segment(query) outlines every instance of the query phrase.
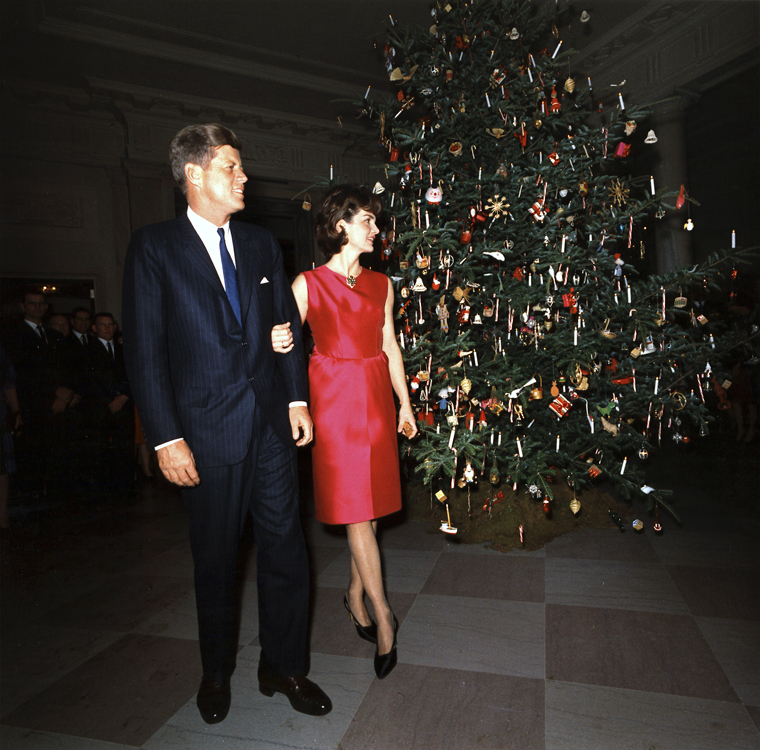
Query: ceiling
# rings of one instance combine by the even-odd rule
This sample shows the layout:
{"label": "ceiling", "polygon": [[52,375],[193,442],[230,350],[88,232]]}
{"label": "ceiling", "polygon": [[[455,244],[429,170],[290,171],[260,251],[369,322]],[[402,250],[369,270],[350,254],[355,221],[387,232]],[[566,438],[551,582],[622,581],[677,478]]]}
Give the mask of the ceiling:
{"label": "ceiling", "polygon": [[[368,88],[391,90],[383,65],[382,51],[387,23],[430,26],[430,0],[82,0],[29,0],[2,4],[2,74],[80,89],[95,80],[119,81],[124,84],[261,107],[288,115],[299,115],[335,122],[336,117],[353,118],[354,110],[350,104]],[[580,50],[652,3],[639,0],[596,0],[570,6],[569,23],[559,30],[567,45]],[[580,10],[588,10],[592,19],[584,25],[579,22]]]}

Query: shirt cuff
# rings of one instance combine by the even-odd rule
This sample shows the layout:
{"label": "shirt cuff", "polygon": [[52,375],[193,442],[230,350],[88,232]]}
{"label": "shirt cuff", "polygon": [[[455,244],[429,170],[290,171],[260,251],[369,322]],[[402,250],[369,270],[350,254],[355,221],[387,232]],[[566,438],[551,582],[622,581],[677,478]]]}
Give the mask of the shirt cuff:
{"label": "shirt cuff", "polygon": [[156,446],[155,449],[157,451],[160,449],[181,441],[185,439],[183,438],[177,438],[172,440],[171,440]]}
{"label": "shirt cuff", "polygon": [[302,406],[307,407],[307,402],[305,401],[294,401],[289,403],[289,408],[292,408],[298,406]]}

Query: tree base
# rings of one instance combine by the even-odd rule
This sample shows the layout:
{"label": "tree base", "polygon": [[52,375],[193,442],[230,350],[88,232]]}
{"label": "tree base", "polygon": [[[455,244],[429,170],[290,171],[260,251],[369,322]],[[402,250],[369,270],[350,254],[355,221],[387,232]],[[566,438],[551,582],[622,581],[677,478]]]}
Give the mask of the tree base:
{"label": "tree base", "polygon": [[[444,491],[447,496],[452,526],[457,529],[456,534],[445,534],[451,541],[469,544],[487,544],[494,550],[508,552],[512,549],[537,550],[558,536],[583,528],[618,528],[609,511],[618,517],[630,533],[636,533],[627,521],[631,511],[630,505],[615,498],[604,485],[585,489],[575,495],[581,506],[577,515],[572,512],[570,504],[574,497],[572,489],[563,482],[552,485],[555,500],[550,501],[548,514],[544,512],[542,500],[533,499],[526,490],[515,492],[503,485],[494,488],[485,483],[470,492],[468,513],[468,489],[448,489]],[[429,522],[434,525],[430,530],[440,529],[442,523],[448,521],[446,507],[435,498],[429,487],[421,485],[408,485],[404,492],[404,507],[409,518]],[[523,541],[519,538],[521,524],[523,528]],[[489,510],[488,503],[493,494],[494,499]]]}

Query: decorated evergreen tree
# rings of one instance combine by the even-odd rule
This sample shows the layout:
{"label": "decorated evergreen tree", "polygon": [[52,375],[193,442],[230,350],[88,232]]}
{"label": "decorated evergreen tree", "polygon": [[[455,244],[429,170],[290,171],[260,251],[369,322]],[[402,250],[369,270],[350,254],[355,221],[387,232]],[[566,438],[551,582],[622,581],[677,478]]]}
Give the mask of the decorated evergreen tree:
{"label": "decorated evergreen tree", "polygon": [[526,488],[550,514],[557,480],[579,490],[604,473],[625,497],[645,494],[654,513],[669,492],[646,487],[641,467],[653,445],[669,437],[682,442],[707,431],[705,393],[714,380],[715,344],[705,332],[701,291],[714,281],[722,260],[715,257],[706,266],[643,279],[635,269],[646,249],[641,225],[688,199],[683,192],[659,193],[650,177],[630,175],[635,154],[657,139],[643,127],[647,114],[615,94],[613,101],[600,104],[589,80],[573,79],[572,52],[559,35],[555,4],[536,5],[524,0],[443,1],[434,3],[431,29],[404,30],[392,19],[385,51],[388,73],[398,86],[398,97],[381,103],[367,98],[360,107],[376,121],[388,161],[374,190],[382,193],[389,220],[384,239],[384,255],[399,295],[398,333],[423,433],[410,448],[417,469],[439,498],[486,481],[507,492]]}

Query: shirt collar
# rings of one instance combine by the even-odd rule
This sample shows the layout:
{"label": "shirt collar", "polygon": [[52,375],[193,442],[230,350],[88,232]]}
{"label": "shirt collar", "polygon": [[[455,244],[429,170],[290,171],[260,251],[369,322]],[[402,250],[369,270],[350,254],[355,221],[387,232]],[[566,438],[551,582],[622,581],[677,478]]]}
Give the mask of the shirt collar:
{"label": "shirt collar", "polygon": [[229,233],[229,221],[225,223],[222,227],[218,227],[196,213],[188,205],[187,212],[188,219],[201,237],[210,236],[218,239],[218,229],[220,228],[224,230],[226,237]]}

